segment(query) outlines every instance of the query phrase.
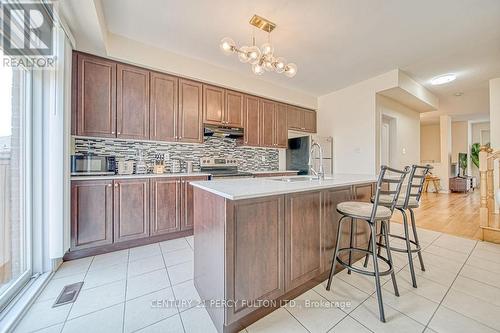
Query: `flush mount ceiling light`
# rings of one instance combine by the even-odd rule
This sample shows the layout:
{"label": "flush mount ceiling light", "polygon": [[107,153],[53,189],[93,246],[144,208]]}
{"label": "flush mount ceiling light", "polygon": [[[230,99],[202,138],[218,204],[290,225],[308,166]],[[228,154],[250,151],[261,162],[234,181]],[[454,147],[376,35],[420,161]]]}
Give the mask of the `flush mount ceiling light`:
{"label": "flush mount ceiling light", "polygon": [[435,77],[431,79],[431,84],[434,85],[440,85],[448,83],[453,81],[456,79],[456,75],[451,73],[447,74],[446,74]]}
{"label": "flush mount ceiling light", "polygon": [[249,22],[252,25],[268,33],[268,38],[266,43],[262,44],[260,49],[256,44],[254,35],[252,38],[252,46],[245,46],[237,47],[235,41],[227,37],[221,40],[220,48],[226,55],[237,54],[240,61],[244,63],[251,63],[253,74],[261,75],[266,71],[272,71],[285,74],[288,77],[294,77],[297,72],[297,65],[293,63],[287,63],[286,58],[274,56],[274,48],[270,42],[270,33],[276,28],[276,24],[264,18],[257,15],[254,15]]}

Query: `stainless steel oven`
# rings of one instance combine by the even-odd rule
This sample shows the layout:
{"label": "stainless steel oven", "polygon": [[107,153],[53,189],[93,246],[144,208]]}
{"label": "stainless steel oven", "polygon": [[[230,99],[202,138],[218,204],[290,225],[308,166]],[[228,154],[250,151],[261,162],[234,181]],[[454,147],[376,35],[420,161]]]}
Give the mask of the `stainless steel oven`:
{"label": "stainless steel oven", "polygon": [[211,174],[210,180],[220,180],[240,178],[252,178],[253,174],[249,172],[239,171],[238,169],[237,160],[230,158],[216,158],[204,157],[200,159],[201,172],[206,172]]}

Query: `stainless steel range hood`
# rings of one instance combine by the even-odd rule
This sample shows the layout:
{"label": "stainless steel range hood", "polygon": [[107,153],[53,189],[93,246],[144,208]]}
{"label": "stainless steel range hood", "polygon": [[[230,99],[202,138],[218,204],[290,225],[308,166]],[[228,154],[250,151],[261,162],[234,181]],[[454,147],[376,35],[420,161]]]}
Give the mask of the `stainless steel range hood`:
{"label": "stainless steel range hood", "polygon": [[211,125],[205,125],[204,132],[204,136],[214,136],[218,137],[235,138],[239,138],[243,137],[245,131],[241,128],[228,127]]}

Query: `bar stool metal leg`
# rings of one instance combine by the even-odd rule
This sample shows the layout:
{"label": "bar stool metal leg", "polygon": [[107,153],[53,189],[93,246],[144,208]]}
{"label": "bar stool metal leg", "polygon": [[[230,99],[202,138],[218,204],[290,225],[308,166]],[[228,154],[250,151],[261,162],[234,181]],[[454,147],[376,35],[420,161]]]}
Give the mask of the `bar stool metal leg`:
{"label": "bar stool metal leg", "polygon": [[341,226],[342,222],[345,217],[346,216],[342,216],[339,220],[337,231],[336,244],[331,267],[328,281],[327,285],[326,290],[330,290],[331,285],[333,278],[334,273],[338,254],[338,252],[340,245],[341,232],[342,230]]}
{"label": "bar stool metal leg", "polygon": [[422,257],[420,245],[417,233],[414,212],[412,208],[409,208],[410,213],[411,223],[413,231],[414,239],[418,249],[420,249],[418,252],[418,256],[420,264],[421,270],[424,271],[425,271],[425,267],[423,261],[423,257]]}
{"label": "bar stool metal leg", "polygon": [[399,292],[398,288],[394,271],[394,266],[393,264],[391,252],[389,240],[389,232],[387,226],[388,221],[382,221],[382,226],[381,226],[385,241],[387,256],[387,257],[393,266],[392,265],[393,270],[391,273],[391,277],[395,294],[395,295],[399,297]]}
{"label": "bar stool metal leg", "polygon": [[375,246],[376,242],[376,223],[370,223],[371,231],[371,240],[372,244],[371,248],[372,252],[373,262],[375,277],[376,288],[378,304],[379,307],[380,319],[382,322],[386,322],[385,317],[383,305],[381,285],[377,257],[377,247]]}
{"label": "bar stool metal leg", "polygon": [[403,217],[403,223],[405,235],[405,239],[408,257],[410,271],[412,279],[412,284],[414,288],[417,288],[416,278],[414,269],[413,258],[411,249],[411,245],[409,235],[408,220],[407,215],[404,209],[397,208],[402,213]]}
{"label": "bar stool metal leg", "polygon": [[[354,218],[351,217],[350,230],[350,242],[349,247],[352,248],[353,246],[355,234],[354,225]],[[350,267],[352,263],[352,251],[349,251],[349,259],[348,261]],[[348,270],[348,274],[351,274],[351,270],[349,268]]]}
{"label": "bar stool metal leg", "polygon": [[370,236],[369,238],[367,250],[369,252],[365,255],[365,259],[363,265],[365,268],[367,267],[369,258],[370,256],[372,243],[371,240],[371,230],[370,232]]}

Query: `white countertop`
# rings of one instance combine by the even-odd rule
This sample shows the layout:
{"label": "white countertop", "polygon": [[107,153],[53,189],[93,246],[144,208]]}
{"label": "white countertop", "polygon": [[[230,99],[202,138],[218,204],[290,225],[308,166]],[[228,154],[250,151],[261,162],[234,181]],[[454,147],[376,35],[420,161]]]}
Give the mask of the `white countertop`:
{"label": "white countertop", "polygon": [[103,180],[126,179],[150,178],[159,178],[182,177],[205,176],[209,176],[212,174],[208,173],[196,172],[190,173],[175,173],[153,174],[142,174],[120,175],[117,174],[113,175],[107,175],[85,176],[71,176],[71,180]]}
{"label": "white countertop", "polygon": [[275,170],[271,171],[247,171],[255,175],[259,175],[263,174],[263,175],[267,174],[286,173],[296,173],[299,171],[297,170]]}
{"label": "white countertop", "polygon": [[377,182],[377,175],[337,174],[325,177],[326,179],[322,181],[314,180],[299,181],[293,182],[279,181],[274,179],[308,177],[306,176],[276,177],[266,178],[254,178],[234,179],[211,181],[196,181],[191,184],[196,187],[218,195],[231,200],[237,200],[292,193],[346,186],[358,184]]}

